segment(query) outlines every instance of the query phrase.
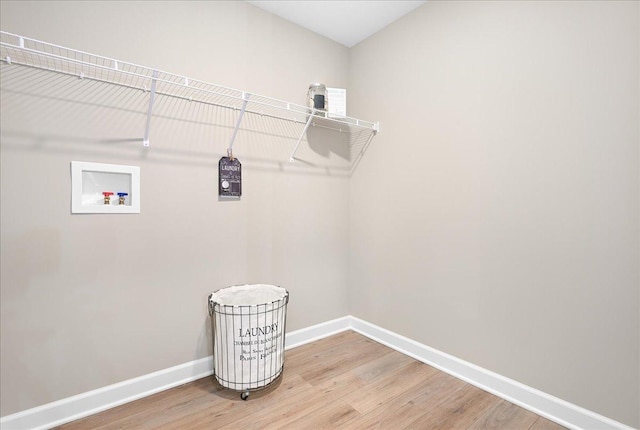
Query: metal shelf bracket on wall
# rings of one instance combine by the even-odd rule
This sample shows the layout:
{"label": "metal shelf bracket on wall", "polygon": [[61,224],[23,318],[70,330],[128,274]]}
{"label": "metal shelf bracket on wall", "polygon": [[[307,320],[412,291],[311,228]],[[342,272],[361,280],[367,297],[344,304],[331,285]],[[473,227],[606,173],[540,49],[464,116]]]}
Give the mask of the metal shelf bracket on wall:
{"label": "metal shelf bracket on wall", "polygon": [[[157,70],[153,70],[153,75],[150,93],[149,105],[148,110],[147,116],[146,127],[144,136],[143,141],[143,146],[148,147],[149,145],[149,139],[151,118],[152,114],[155,97],[157,80],[159,74]],[[117,62],[114,61],[114,66],[117,71]]]}
{"label": "metal shelf bracket on wall", "polygon": [[308,129],[313,119],[313,115],[310,115],[305,125],[299,138],[298,139],[296,144],[289,158],[290,163],[295,161],[295,160],[294,156],[298,149],[302,140]]}
{"label": "metal shelf bracket on wall", "polygon": [[250,94],[243,92],[242,96],[243,102],[240,111],[229,145],[227,152],[229,157],[233,159],[233,153],[232,151],[234,142],[236,138],[237,134],[239,128],[244,115],[246,111],[246,107],[249,101]]}
{"label": "metal shelf bracket on wall", "polygon": [[231,153],[243,118],[248,114],[263,118],[297,124],[304,128],[301,133],[295,132],[282,137],[296,139],[296,144],[288,160],[295,161],[295,156],[310,126],[326,128],[342,133],[347,133],[352,165],[356,164],[361,157],[364,150],[379,131],[379,124],[346,116],[330,116],[327,112],[300,105],[197,80],[147,67],[85,52],[6,32],[0,30],[0,61],[11,67],[24,67],[58,74],[78,77],[82,81],[96,81],[134,90],[149,92],[149,98],[144,135],[142,139],[144,147],[148,147],[150,143],[151,121],[158,96],[168,97],[211,106],[240,111],[227,150]]}

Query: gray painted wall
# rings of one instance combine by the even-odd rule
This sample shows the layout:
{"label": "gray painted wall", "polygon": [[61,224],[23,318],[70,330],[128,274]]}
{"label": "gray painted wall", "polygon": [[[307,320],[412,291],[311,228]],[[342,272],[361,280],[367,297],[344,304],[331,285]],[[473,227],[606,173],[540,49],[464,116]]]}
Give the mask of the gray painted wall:
{"label": "gray painted wall", "polygon": [[639,410],[639,98],[639,2],[442,2],[432,1],[351,50],[349,90],[355,107],[362,116],[380,119],[382,131],[351,179],[349,310],[356,316],[596,412],[634,426],[640,425]]}
{"label": "gray painted wall", "polygon": [[[318,148],[335,145],[320,134],[314,151],[305,146],[302,156],[320,167],[287,164],[292,132],[273,122],[247,121],[237,140],[235,153],[243,161],[245,195],[240,202],[218,202],[215,192],[216,161],[225,151],[234,114],[167,101],[158,102],[149,151],[140,147],[147,98],[96,85],[80,88],[74,80],[35,73],[13,74],[3,67],[0,160],[1,300],[0,391],[2,416],[208,355],[206,297],[212,290],[235,283],[274,282],[291,290],[288,329],[301,328],[349,313],[629,425],[640,426],[639,167],[639,5],[635,2],[430,2],[350,51],[241,2],[4,2],[0,3],[1,29],[302,104],[308,83],[318,81],[349,89],[349,114],[381,122],[382,128],[351,179],[343,175],[340,151],[323,152]],[[69,215],[70,160],[139,165],[142,170],[142,213],[138,215]]]}
{"label": "gray painted wall", "polygon": [[[233,148],[243,164],[244,195],[241,201],[217,201],[217,162],[225,152],[237,113],[159,97],[156,102],[149,149],[142,148],[149,94],[3,65],[1,127],[1,376],[2,416],[209,355],[210,339],[206,300],[209,293],[225,286],[248,283],[274,283],[289,289],[291,296],[287,329],[294,330],[347,315],[348,178],[342,169],[347,161],[334,153],[316,153],[304,142],[298,156],[319,167],[287,161],[301,127],[247,116]],[[316,81],[343,88],[347,86],[348,49],[241,2],[1,2],[3,30],[259,94],[304,104],[308,85]],[[72,160],[141,166],[141,215],[70,215],[70,164]],[[322,132],[315,132],[315,148],[332,147]]]}

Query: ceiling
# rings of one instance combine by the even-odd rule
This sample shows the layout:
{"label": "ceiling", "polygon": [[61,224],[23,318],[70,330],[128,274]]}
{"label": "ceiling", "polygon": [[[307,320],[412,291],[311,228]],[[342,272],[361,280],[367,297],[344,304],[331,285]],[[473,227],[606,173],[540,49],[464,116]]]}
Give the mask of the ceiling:
{"label": "ceiling", "polygon": [[352,47],[421,5],[427,0],[394,0],[390,1],[382,0],[375,1],[359,0],[354,1],[316,0],[280,1],[274,0],[247,1],[260,8],[348,47]]}

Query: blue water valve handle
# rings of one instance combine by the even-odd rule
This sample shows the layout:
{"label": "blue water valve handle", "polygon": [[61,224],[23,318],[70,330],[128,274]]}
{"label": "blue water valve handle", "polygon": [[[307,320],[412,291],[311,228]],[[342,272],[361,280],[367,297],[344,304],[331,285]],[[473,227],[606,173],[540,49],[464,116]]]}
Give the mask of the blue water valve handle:
{"label": "blue water valve handle", "polygon": [[125,203],[125,197],[128,196],[128,193],[124,192],[118,192],[117,194],[119,197],[119,205],[124,205]]}

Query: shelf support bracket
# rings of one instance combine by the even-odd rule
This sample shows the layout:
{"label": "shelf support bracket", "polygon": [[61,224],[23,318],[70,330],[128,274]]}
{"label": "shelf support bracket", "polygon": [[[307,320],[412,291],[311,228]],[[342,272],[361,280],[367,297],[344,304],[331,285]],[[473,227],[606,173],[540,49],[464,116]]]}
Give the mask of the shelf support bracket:
{"label": "shelf support bracket", "polygon": [[358,153],[354,162],[353,163],[350,172],[350,176],[354,172],[357,166],[360,162],[370,144],[377,132],[379,128],[379,123],[376,123],[372,129],[374,131],[369,134],[369,135],[366,142]]}
{"label": "shelf support bracket", "polygon": [[234,142],[236,138],[238,130],[244,115],[249,100],[250,94],[243,92],[242,96],[243,100],[243,103],[232,135],[227,152],[229,157],[233,159],[233,154],[232,150]]}
{"label": "shelf support bracket", "polygon": [[313,119],[313,111],[312,111],[299,138],[295,146],[293,151],[290,156],[289,160],[290,162],[294,162],[295,160],[294,156],[297,151],[299,146],[311,123]]}
{"label": "shelf support bracket", "polygon": [[159,74],[157,70],[153,70],[152,80],[150,94],[149,104],[147,118],[145,133],[143,140],[143,146],[148,148],[149,144],[149,139],[151,118],[156,92],[156,87],[157,79]]}

